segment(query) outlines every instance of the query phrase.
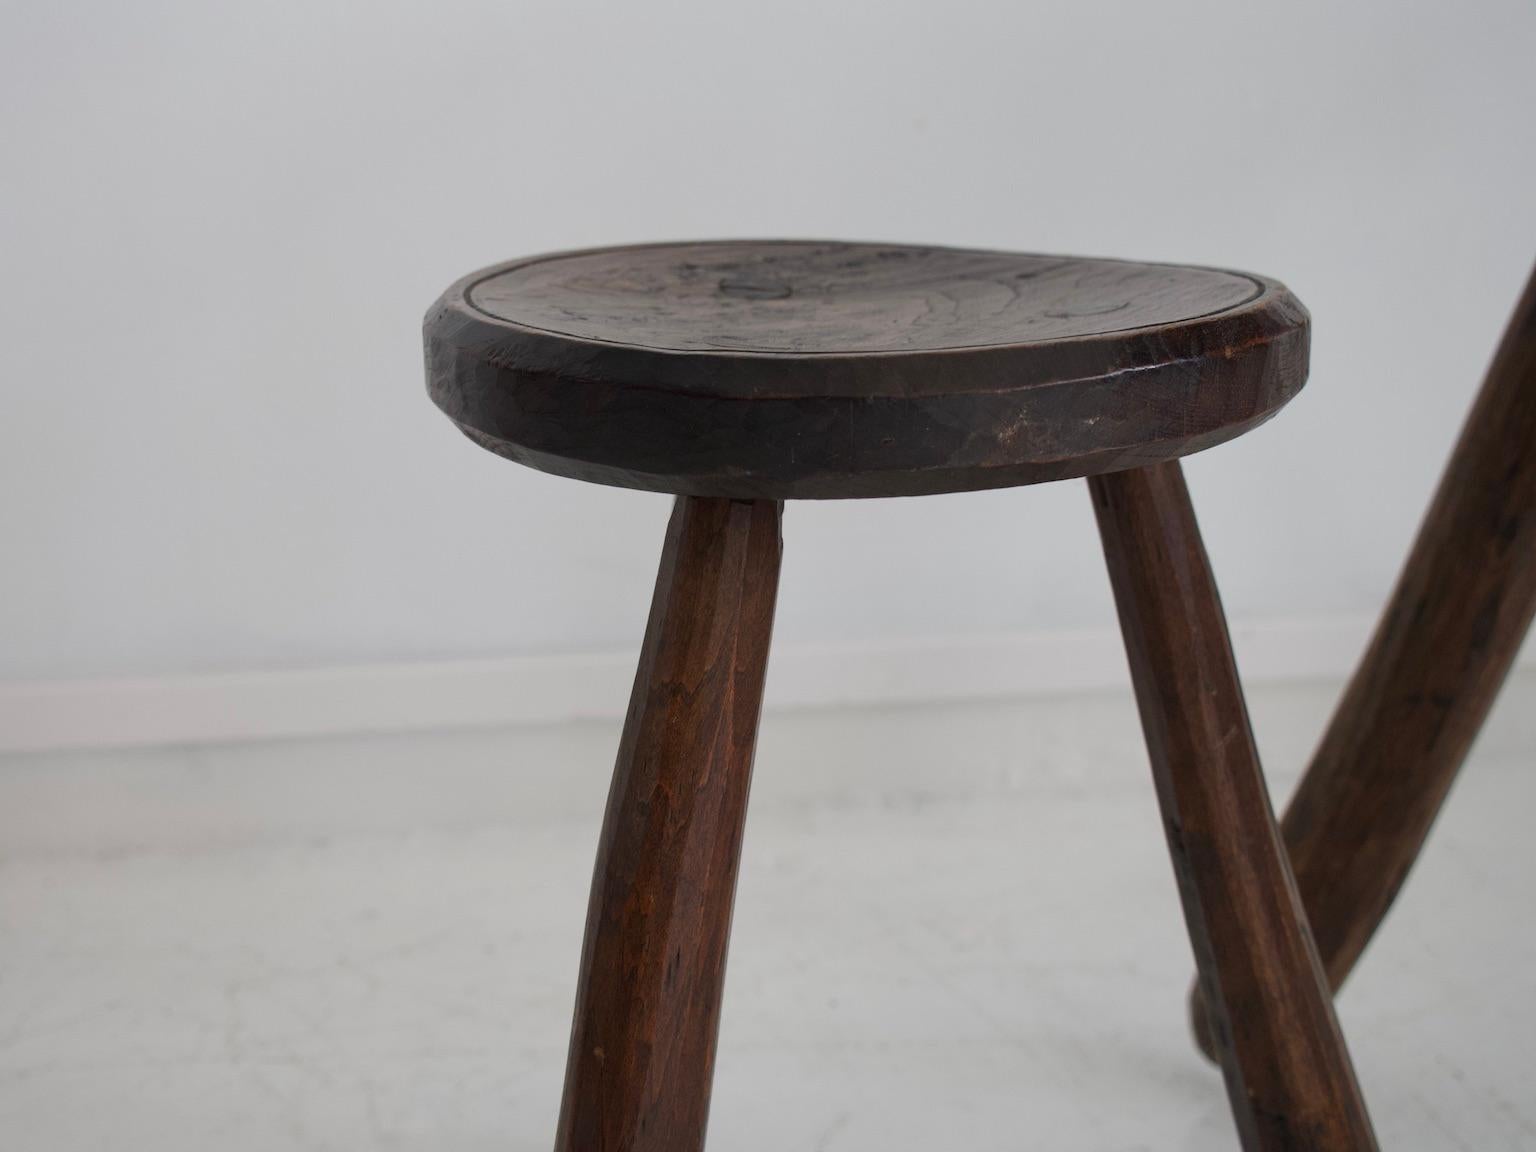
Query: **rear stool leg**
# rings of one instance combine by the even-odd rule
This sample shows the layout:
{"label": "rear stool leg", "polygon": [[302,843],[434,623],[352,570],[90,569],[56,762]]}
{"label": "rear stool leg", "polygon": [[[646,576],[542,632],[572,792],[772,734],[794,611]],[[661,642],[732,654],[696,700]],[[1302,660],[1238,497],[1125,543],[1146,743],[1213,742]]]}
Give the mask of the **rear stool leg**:
{"label": "rear stool leg", "polygon": [[698,1152],[703,1149],[734,892],[779,572],[781,504],[678,497],[667,532],[654,597],[600,836],[555,1152]]}
{"label": "rear stool leg", "polygon": [[1160,803],[1203,992],[1210,1005],[1228,1093],[1243,1146],[1249,1152],[1359,1152],[1377,1147],[1282,845],[1257,756],[1221,606],[1179,465],[1174,462],[1089,479]]}

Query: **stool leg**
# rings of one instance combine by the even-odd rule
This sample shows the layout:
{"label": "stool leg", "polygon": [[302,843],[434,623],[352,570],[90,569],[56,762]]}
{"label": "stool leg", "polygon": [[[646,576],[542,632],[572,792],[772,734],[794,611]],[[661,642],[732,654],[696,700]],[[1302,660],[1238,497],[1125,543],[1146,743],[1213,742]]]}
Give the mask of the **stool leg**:
{"label": "stool leg", "polygon": [[[1340,987],[1389,909],[1516,657],[1536,610],[1536,277],[1533,273],[1509,324],[1381,621],[1284,816],[1282,829],[1315,939],[1333,989]],[[1196,994],[1191,1001],[1196,1037],[1210,1054],[1202,1003]]]}
{"label": "stool leg", "polygon": [[1178,462],[1091,478],[1090,483],[1171,852],[1203,991],[1214,1009],[1213,1022],[1229,1096],[1243,1146],[1249,1152],[1359,1152],[1377,1147],[1278,832],[1255,748],[1219,599]]}
{"label": "stool leg", "polygon": [[585,935],[556,1152],[699,1152],[704,1143],[729,929],[779,571],[781,504],[679,497],[671,517],[600,839]]}

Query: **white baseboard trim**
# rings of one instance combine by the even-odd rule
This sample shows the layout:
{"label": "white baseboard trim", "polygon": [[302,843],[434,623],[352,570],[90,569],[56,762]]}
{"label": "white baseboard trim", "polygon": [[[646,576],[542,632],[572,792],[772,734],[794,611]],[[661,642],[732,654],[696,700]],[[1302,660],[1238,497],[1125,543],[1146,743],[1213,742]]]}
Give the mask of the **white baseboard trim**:
{"label": "white baseboard trim", "polygon": [[[546,723],[623,715],[633,674],[633,651],[117,680],[0,683],[0,751],[206,743],[470,726]],[[782,645],[773,652],[767,695],[767,708],[892,704],[1024,696],[1122,688],[1129,680],[1119,634],[1107,629],[980,638],[951,637],[878,644]],[[1371,622],[1362,618],[1237,624],[1232,632],[1244,679],[1255,682],[1346,677],[1363,649]]]}

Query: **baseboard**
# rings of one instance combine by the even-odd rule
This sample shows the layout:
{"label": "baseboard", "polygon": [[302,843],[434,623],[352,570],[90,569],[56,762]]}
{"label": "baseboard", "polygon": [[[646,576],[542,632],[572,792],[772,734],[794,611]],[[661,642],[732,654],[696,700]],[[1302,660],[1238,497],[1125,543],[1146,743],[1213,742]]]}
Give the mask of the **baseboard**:
{"label": "baseboard", "polygon": [[[552,722],[623,715],[633,673],[633,651],[118,680],[0,683],[0,751],[218,742],[469,726]],[[996,698],[1122,688],[1129,682],[1121,641],[1113,629],[984,637],[951,637],[877,644],[781,645],[773,651],[766,705],[770,709]],[[1232,630],[1242,675],[1251,682],[1344,677],[1363,649],[1371,622],[1361,618],[1238,624]]]}

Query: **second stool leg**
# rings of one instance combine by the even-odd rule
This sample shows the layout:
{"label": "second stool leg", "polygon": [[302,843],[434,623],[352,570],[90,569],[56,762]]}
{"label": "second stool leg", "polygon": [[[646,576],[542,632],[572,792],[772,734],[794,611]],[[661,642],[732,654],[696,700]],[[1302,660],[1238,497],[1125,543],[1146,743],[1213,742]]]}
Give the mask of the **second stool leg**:
{"label": "second stool leg", "polygon": [[1377,1146],[1278,832],[1256,752],[1219,598],[1178,462],[1089,479],[1166,830],[1204,995],[1215,1009],[1213,1022],[1230,1100],[1244,1148],[1251,1152],[1360,1152]]}
{"label": "second stool leg", "polygon": [[781,546],[779,503],[679,497],[669,527],[600,839],[586,931],[555,1152],[700,1152],[704,1141],[732,906],[777,586]]}

